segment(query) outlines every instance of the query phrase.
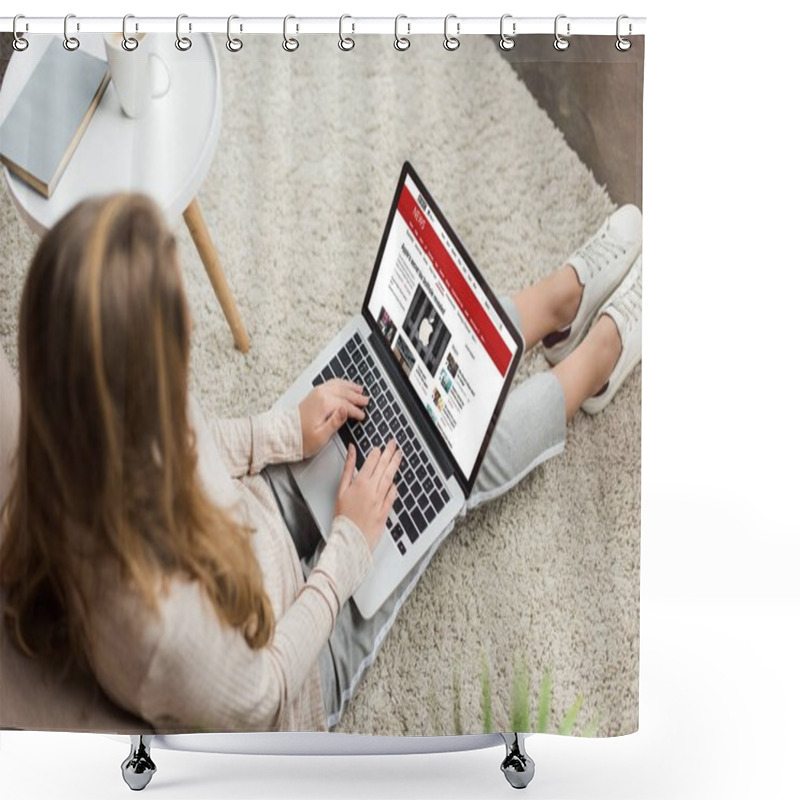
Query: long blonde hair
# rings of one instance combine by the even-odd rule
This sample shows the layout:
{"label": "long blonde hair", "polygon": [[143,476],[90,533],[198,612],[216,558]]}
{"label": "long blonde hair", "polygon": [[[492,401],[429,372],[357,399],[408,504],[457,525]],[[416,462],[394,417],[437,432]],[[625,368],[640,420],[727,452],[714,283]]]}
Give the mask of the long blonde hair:
{"label": "long blonde hair", "polygon": [[85,600],[67,530],[79,530],[87,546],[82,557],[117,566],[120,579],[135,589],[149,608],[157,611],[160,585],[173,574],[199,581],[221,620],[240,630],[254,650],[271,641],[275,619],[246,530],[207,498],[197,480],[195,439],[187,416],[190,321],[177,259],[176,243],[155,204],[142,194],[118,194],[81,202],[44,236],[32,261],[23,292],[19,324],[21,420],[13,483],[1,515],[5,533],[0,551],[0,578],[4,595],[4,620],[14,641],[29,655],[65,654],[86,665],[88,652]]}

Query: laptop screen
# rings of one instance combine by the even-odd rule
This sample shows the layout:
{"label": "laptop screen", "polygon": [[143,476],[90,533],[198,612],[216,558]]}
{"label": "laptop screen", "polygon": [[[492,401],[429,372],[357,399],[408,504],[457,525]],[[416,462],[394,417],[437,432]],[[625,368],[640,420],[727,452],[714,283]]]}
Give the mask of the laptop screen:
{"label": "laptop screen", "polygon": [[365,305],[416,396],[433,421],[435,427],[467,482],[473,471],[503,391],[506,377],[517,361],[518,342],[487,293],[485,284],[465,250],[449,233],[449,227],[407,167],[389,222]]}

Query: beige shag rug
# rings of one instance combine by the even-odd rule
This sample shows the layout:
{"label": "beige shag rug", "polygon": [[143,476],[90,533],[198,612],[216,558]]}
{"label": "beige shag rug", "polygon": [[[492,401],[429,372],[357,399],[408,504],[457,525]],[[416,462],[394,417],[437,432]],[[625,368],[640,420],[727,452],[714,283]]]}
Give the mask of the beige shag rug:
{"label": "beige shag rug", "polygon": [[[233,350],[232,339],[186,228],[177,231],[194,318],[193,386],[208,410],[221,415],[258,411],[269,406],[320,347],[360,305],[403,160],[411,160],[496,291],[511,292],[558,266],[611,212],[613,204],[487,37],[465,37],[458,52],[446,53],[437,37],[419,37],[407,53],[395,52],[390,37],[361,36],[353,53],[341,53],[329,37],[303,37],[299,51],[287,56],[276,37],[253,36],[235,56],[217,39],[225,107],[220,142],[199,199],[253,341],[246,357]],[[537,470],[510,493],[473,514],[444,543],[402,611],[379,656],[356,693],[338,731],[386,734],[452,734],[458,715],[463,732],[482,732],[481,677],[485,659],[491,679],[496,730],[508,729],[512,666],[516,658],[529,669],[533,720],[544,673],[552,675],[552,731],[578,697],[584,698],[576,733],[598,724],[599,735],[627,734],[638,727],[641,370],[637,368],[610,407],[595,419],[581,414],[569,428],[566,452]],[[37,240],[13,208],[5,182],[0,182],[0,341],[16,367],[16,318],[23,278]],[[519,378],[547,367],[537,350],[524,359]]]}

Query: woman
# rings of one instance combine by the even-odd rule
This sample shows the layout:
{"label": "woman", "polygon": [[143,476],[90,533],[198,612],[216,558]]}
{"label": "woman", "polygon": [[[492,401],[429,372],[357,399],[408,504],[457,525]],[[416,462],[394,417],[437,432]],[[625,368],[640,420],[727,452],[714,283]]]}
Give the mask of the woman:
{"label": "woman", "polygon": [[[358,385],[337,379],[314,389],[296,409],[273,409],[247,419],[208,419],[188,393],[190,322],[174,241],[155,205],[144,196],[121,194],[79,203],[43,238],[31,264],[22,298],[19,329],[20,394],[3,354],[0,477],[3,537],[0,561],[5,623],[13,640],[27,654],[73,659],[89,667],[110,697],[163,732],[186,730],[305,730],[332,729],[398,612],[444,535],[371,620],[363,620],[349,598],[366,573],[396,493],[393,480],[403,455],[394,443],[372,452],[356,475],[351,451],[339,485],[333,528],[325,544],[282,464],[316,453],[349,417],[362,418],[369,399]],[[563,448],[565,425],[581,407],[593,414],[605,407],[641,356],[641,214],[629,205],[617,211],[567,265],[503,303],[530,348],[542,339],[553,370],[532,376],[509,395],[467,508],[506,491],[538,464]]]}

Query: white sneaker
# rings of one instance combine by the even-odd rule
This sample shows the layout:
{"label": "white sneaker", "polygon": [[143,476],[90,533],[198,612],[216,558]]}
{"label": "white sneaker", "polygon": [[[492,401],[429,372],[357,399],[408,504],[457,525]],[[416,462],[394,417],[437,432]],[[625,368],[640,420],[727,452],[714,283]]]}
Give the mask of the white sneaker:
{"label": "white sneaker", "polygon": [[609,216],[597,233],[566,260],[574,269],[583,288],[583,292],[577,313],[571,324],[565,328],[547,335],[543,340],[544,355],[552,366],[563,360],[583,339],[602,304],[606,301],[628,272],[634,260],[641,250],[642,234],[642,214],[636,206],[628,204],[623,206]]}
{"label": "white sneaker", "polygon": [[584,402],[581,408],[589,414],[596,414],[609,404],[619,388],[633,369],[642,360],[642,258],[640,254],[624,280],[609,300],[599,311],[597,317],[606,314],[613,319],[619,332],[622,345],[621,353],[604,387],[595,395]]}

